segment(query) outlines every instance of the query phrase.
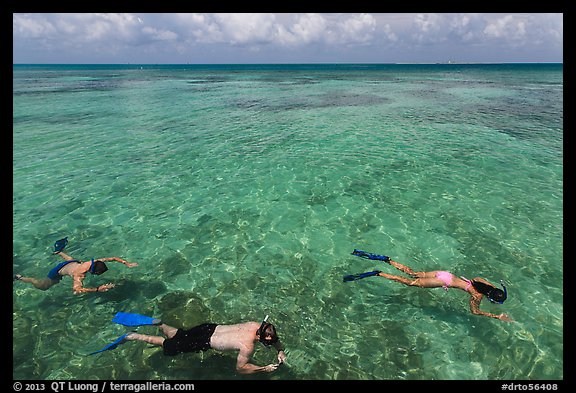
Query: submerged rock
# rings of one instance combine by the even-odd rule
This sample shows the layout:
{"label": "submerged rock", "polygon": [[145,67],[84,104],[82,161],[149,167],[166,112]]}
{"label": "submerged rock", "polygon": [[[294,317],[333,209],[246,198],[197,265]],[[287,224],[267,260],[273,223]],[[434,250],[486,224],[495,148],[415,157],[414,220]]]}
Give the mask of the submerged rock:
{"label": "submerged rock", "polygon": [[211,321],[211,313],[203,304],[202,299],[192,292],[182,290],[168,293],[161,298],[159,305],[162,321],[168,325],[179,328],[190,328],[197,325]]}

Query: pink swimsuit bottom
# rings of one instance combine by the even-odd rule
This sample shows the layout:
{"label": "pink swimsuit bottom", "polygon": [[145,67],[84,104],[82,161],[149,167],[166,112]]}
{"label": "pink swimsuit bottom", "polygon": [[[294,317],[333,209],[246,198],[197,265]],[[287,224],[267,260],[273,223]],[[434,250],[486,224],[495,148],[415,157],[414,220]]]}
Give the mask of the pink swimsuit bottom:
{"label": "pink swimsuit bottom", "polygon": [[[443,288],[447,291],[449,287],[451,287],[453,280],[455,276],[449,272],[445,271],[437,271],[435,277],[439,279],[444,282]],[[468,290],[472,284],[473,283],[469,280],[463,277],[460,277],[465,281],[466,281],[468,285],[466,286],[465,290],[468,291]]]}
{"label": "pink swimsuit bottom", "polygon": [[437,271],[435,277],[437,278],[444,282],[443,288],[447,291],[450,286],[451,286],[454,275],[449,272],[445,271]]}

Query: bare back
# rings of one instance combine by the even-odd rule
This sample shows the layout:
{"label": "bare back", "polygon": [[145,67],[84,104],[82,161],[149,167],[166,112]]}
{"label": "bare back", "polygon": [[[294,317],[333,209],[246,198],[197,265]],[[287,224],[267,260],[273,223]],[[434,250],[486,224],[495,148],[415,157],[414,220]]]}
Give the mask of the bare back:
{"label": "bare back", "polygon": [[249,322],[245,323],[230,325],[218,325],[211,337],[210,342],[211,347],[218,350],[238,350],[245,352],[252,353],[254,349],[254,342],[256,338],[256,332],[260,325],[258,322]]}

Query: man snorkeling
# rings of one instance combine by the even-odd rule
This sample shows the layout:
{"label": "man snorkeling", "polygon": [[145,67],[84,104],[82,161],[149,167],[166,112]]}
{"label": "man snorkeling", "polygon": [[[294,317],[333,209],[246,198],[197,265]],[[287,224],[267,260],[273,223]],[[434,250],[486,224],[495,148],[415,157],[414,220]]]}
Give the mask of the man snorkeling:
{"label": "man snorkeling", "polygon": [[73,290],[74,294],[79,294],[89,292],[105,292],[115,287],[115,284],[111,283],[103,284],[95,288],[88,288],[83,286],[83,282],[88,272],[94,275],[101,275],[109,269],[104,262],[113,261],[121,263],[131,268],[139,265],[136,263],[130,263],[123,259],[117,257],[113,257],[94,259],[90,261],[82,262],[69,256],[63,251],[67,243],[67,237],[56,242],[54,254],[60,255],[64,260],[48,272],[47,278],[39,279],[31,277],[26,277],[18,274],[14,275],[13,281],[20,281],[31,284],[35,287],[41,290],[46,290],[61,281],[64,276],[70,276],[73,280]]}
{"label": "man snorkeling", "polygon": [[445,271],[415,272],[410,268],[397,262],[386,256],[380,256],[359,250],[354,250],[353,255],[359,256],[364,258],[383,261],[412,277],[411,279],[405,277],[384,273],[378,270],[360,275],[352,275],[344,277],[344,281],[349,281],[374,275],[386,278],[410,286],[415,286],[423,288],[432,288],[443,287],[446,291],[450,288],[457,288],[469,293],[470,297],[469,302],[470,306],[470,310],[472,314],[485,316],[509,322],[515,322],[506,314],[494,314],[480,310],[480,303],[484,296],[492,303],[501,304],[507,299],[507,290],[501,280],[502,289],[497,288],[492,284],[481,278],[476,278],[469,280],[463,277],[458,277],[449,272]]}
{"label": "man snorkeling", "polygon": [[[273,372],[285,361],[286,356],[273,324],[267,322],[268,315],[261,323],[255,322],[249,322],[230,325],[223,325],[208,323],[203,324],[187,329],[174,328],[163,323],[158,319],[136,314],[118,312],[114,318],[114,322],[128,326],[155,325],[160,329],[165,337],[149,335],[131,332],[119,337],[115,342],[92,354],[115,348],[127,341],[141,341],[162,347],[164,355],[173,356],[181,353],[205,351],[212,349],[223,351],[238,351],[236,363],[236,369],[239,373],[248,374],[260,372]],[[255,345],[258,341],[266,347],[274,347],[277,351],[277,363],[269,364],[265,366],[258,366],[249,362],[251,356],[255,350]]]}

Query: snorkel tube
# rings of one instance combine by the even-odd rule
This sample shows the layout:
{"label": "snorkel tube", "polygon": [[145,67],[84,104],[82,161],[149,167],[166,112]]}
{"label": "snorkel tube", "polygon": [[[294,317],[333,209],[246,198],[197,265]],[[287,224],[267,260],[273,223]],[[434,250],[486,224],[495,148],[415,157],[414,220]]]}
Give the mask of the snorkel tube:
{"label": "snorkel tube", "polygon": [[269,316],[270,315],[266,315],[256,333],[259,335],[259,340],[262,344],[266,345],[265,343],[264,332],[267,324],[267,320]]}
{"label": "snorkel tube", "polygon": [[267,323],[267,318],[268,320],[269,315],[266,315],[261,324],[257,332],[259,335],[263,332],[262,331]]}
{"label": "snorkel tube", "polygon": [[500,280],[500,283],[503,289],[504,293],[504,298],[500,304],[502,304],[507,298],[507,290],[505,285],[504,284],[503,280]]}

